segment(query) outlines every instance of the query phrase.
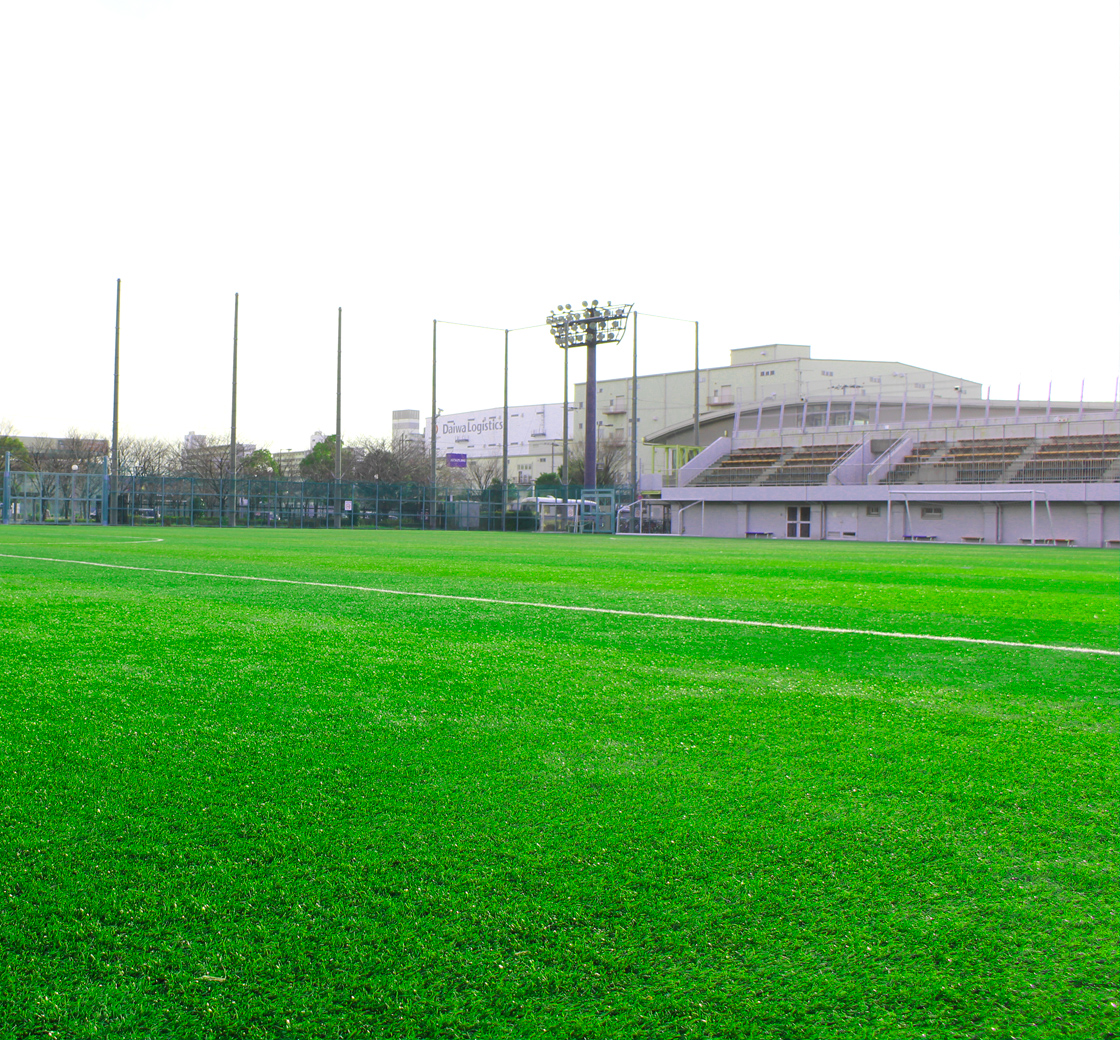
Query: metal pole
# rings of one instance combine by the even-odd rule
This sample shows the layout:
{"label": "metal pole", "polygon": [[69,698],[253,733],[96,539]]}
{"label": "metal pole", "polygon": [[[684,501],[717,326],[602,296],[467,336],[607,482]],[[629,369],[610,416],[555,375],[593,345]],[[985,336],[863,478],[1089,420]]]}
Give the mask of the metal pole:
{"label": "metal pole", "polygon": [[1020,415],[1020,402],[1021,384],[1017,384],[1016,404],[1015,413],[1015,421],[1018,422]]}
{"label": "metal pole", "polygon": [[1085,379],[1084,378],[1081,382],[1078,417],[1079,420],[1083,418],[1084,390]]}
{"label": "metal pole", "polygon": [[3,487],[2,514],[0,512],[0,522],[9,523],[10,505],[10,471],[11,451],[5,451]]}
{"label": "metal pole", "polygon": [[118,519],[115,515],[117,494],[117,482],[119,471],[119,447],[118,430],[119,408],[119,355],[121,281],[118,277],[116,292],[116,313],[115,336],[114,370],[113,407],[110,486],[111,518],[109,522],[115,525]]}
{"label": "metal pole", "polygon": [[1046,421],[1049,421],[1051,417],[1051,407],[1052,385],[1052,380],[1048,384],[1048,395],[1047,400]]}
{"label": "metal pole", "polygon": [[958,385],[957,390],[958,394],[957,398],[956,417],[956,426],[959,427],[960,425],[963,385]]}
{"label": "metal pole", "polygon": [[109,522],[108,513],[109,513],[108,506],[110,485],[109,478],[109,457],[104,455],[103,462],[101,514],[101,522],[102,526],[106,526]]}
{"label": "metal pole", "polygon": [[335,457],[335,527],[341,529],[342,491],[341,485],[342,467],[341,418],[341,388],[342,366],[341,344],[342,336],[342,308],[338,307],[338,313],[336,410]]}
{"label": "metal pole", "polygon": [[596,372],[596,331],[593,324],[588,324],[586,336],[587,355],[585,413],[584,489],[594,491],[597,485],[597,395]]}
{"label": "metal pole", "polygon": [[502,467],[502,531],[506,529],[506,517],[508,506],[508,365],[508,342],[509,330],[505,329],[504,334],[503,401],[503,444]]}
{"label": "metal pole", "polygon": [[563,425],[563,446],[562,469],[563,501],[568,502],[569,469],[568,459],[569,453],[569,379],[568,369],[569,351],[566,342],[564,348],[564,386]]}
{"label": "metal pole", "polygon": [[699,371],[699,321],[694,322],[695,330],[694,351],[695,359],[694,382],[694,436],[696,447],[700,446],[700,429],[699,420],[700,410]]}
{"label": "metal pole", "polygon": [[985,410],[985,424],[989,423],[990,411],[991,385],[989,384],[986,401]]}
{"label": "metal pole", "polygon": [[236,505],[237,442],[236,423],[237,397],[237,361],[238,337],[239,294],[235,292],[235,306],[233,340],[232,391],[230,448],[231,498],[231,526],[236,527]]}
{"label": "metal pole", "polygon": [[638,336],[638,316],[636,311],[633,315],[633,356],[631,422],[631,499],[637,499],[638,480],[637,465],[638,380],[637,354]]}
{"label": "metal pole", "polygon": [[431,413],[431,482],[434,487],[436,482],[437,450],[437,426],[436,393],[437,329],[437,319],[433,319],[432,338],[432,390]]}

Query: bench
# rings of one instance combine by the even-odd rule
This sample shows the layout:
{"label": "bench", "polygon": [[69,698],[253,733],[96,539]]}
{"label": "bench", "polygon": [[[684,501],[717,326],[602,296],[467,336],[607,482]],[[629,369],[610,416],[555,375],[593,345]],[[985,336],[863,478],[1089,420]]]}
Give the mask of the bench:
{"label": "bench", "polygon": [[985,540],[983,536],[962,536],[960,541],[967,543],[981,543]]}
{"label": "bench", "polygon": [[745,536],[747,538],[774,538],[773,532],[746,531]]}
{"label": "bench", "polygon": [[937,535],[913,534],[904,535],[904,540],[915,541],[937,541]]}

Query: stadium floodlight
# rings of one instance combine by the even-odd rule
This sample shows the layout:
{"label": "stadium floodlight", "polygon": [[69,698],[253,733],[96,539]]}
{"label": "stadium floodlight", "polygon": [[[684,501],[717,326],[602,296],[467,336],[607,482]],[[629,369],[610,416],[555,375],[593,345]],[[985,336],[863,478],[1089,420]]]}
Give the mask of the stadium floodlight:
{"label": "stadium floodlight", "polygon": [[582,310],[573,311],[569,304],[549,314],[547,321],[557,346],[565,351],[564,456],[564,476],[565,494],[568,480],[567,465],[568,443],[567,412],[567,351],[574,347],[587,347],[587,360],[585,418],[584,487],[593,491],[596,486],[596,429],[597,399],[596,372],[596,348],[599,343],[622,341],[633,304],[615,306],[610,300],[603,308],[597,299],[590,302],[583,301]]}

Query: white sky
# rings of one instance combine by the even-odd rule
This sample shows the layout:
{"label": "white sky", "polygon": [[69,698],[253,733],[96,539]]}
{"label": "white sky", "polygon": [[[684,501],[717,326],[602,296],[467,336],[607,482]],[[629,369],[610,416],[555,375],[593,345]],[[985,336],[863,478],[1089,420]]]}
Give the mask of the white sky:
{"label": "white sky", "polygon": [[[233,293],[240,292],[238,439],[284,448],[306,446],[314,429],[333,430],[336,308],[343,306],[344,436],[388,434],[392,408],[429,410],[432,318],[514,328],[542,321],[551,307],[595,296],[701,322],[701,364],[727,364],[729,348],[775,342],[810,344],[816,357],[893,359],[981,380],[998,396],[1044,397],[1052,379],[1056,398],[1113,399],[1120,327],[1120,18],[1115,0],[844,0],[510,3],[51,2],[0,7],[0,183],[0,415],[23,434],[110,431],[115,278],[123,279],[121,433],[168,436],[228,430]],[[501,402],[501,334],[440,327],[440,407],[449,412]],[[561,400],[560,353],[539,330],[511,335],[511,402]],[[692,328],[650,319],[640,325],[640,371],[691,367]],[[599,350],[601,376],[629,371],[629,347]]]}

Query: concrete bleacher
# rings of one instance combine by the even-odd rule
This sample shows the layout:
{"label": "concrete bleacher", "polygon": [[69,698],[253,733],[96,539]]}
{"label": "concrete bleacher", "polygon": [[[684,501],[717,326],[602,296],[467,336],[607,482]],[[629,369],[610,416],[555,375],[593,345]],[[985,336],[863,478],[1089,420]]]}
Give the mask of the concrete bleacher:
{"label": "concrete bleacher", "polygon": [[926,441],[915,444],[912,450],[890,472],[887,482],[894,483],[901,483],[912,480],[916,481],[920,473],[920,469],[934,461],[946,450],[948,444],[944,441]]}
{"label": "concrete bleacher", "polygon": [[[917,442],[882,481],[891,485],[1069,483],[1116,482],[1120,477],[1120,435],[1103,433],[1044,437],[1018,436],[999,438],[974,438],[955,441],[941,439]],[[807,486],[827,484],[836,465],[859,444],[854,440],[849,443],[747,447],[734,449],[704,472],[695,483],[707,486]]]}
{"label": "concrete bleacher", "polygon": [[1039,444],[1029,461],[1010,478],[1010,483],[1087,483],[1116,480],[1117,463],[1120,459],[1120,434],[1091,434],[1048,438]]}
{"label": "concrete bleacher", "polygon": [[772,486],[809,485],[826,483],[830,472],[837,462],[853,448],[853,443],[807,446],[796,449],[759,480],[759,485]]}
{"label": "concrete bleacher", "polygon": [[753,484],[780,463],[784,453],[782,447],[766,447],[764,448],[740,448],[734,450],[709,469],[697,480],[697,484],[710,485],[736,485],[740,486]]}

